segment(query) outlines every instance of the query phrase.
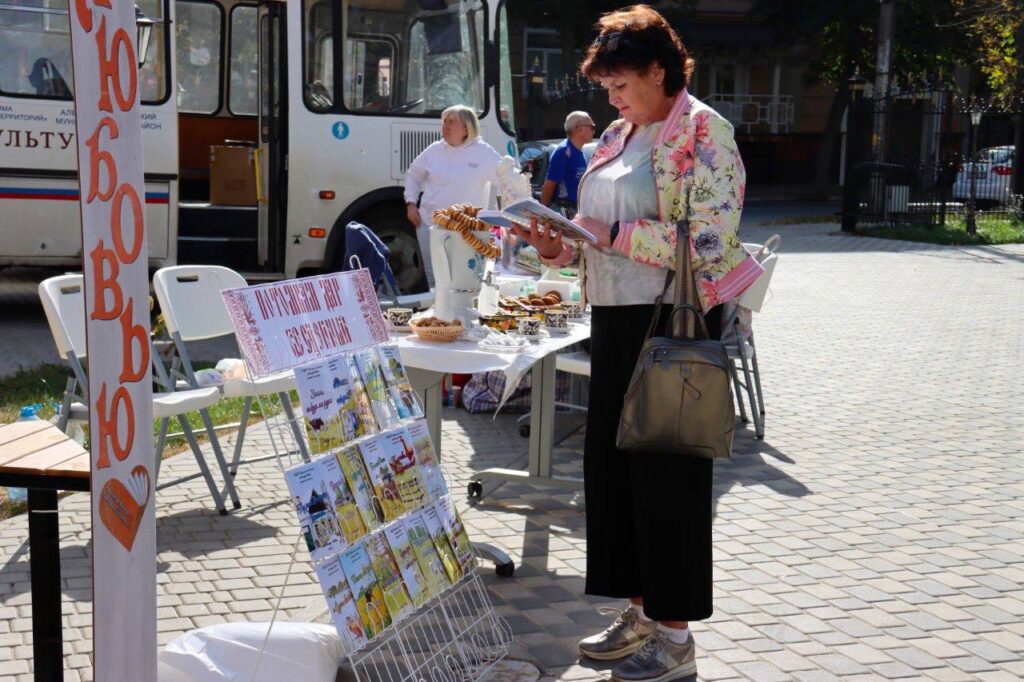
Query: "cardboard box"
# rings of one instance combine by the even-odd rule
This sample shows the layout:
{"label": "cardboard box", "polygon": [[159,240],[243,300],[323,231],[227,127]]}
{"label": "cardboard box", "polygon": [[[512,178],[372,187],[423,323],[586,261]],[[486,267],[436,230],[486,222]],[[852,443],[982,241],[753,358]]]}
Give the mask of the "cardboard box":
{"label": "cardboard box", "polygon": [[254,164],[254,149],[246,146],[210,146],[210,201],[211,205],[234,206],[253,206],[257,205],[256,178]]}

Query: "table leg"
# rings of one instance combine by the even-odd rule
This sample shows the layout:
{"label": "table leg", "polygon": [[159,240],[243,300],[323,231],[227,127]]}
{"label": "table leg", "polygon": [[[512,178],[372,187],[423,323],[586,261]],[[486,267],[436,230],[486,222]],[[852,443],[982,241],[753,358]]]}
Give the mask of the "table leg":
{"label": "table leg", "polygon": [[[582,479],[568,476],[556,476],[552,474],[552,453],[555,436],[556,378],[556,353],[551,353],[540,360],[532,368],[530,431],[527,468],[523,470],[495,467],[476,472],[472,490],[475,497],[481,498],[491,493],[499,486],[507,482],[518,482],[577,491],[582,490]],[[492,481],[498,485],[484,486]]]}
{"label": "table leg", "polygon": [[407,367],[406,371],[413,389],[419,394],[424,410],[429,432],[439,456],[441,455],[442,411],[442,396],[441,383],[446,373],[423,369]]}
{"label": "table leg", "polygon": [[33,637],[34,679],[38,682],[63,681],[61,589],[57,497],[57,491],[28,488],[29,540]]}

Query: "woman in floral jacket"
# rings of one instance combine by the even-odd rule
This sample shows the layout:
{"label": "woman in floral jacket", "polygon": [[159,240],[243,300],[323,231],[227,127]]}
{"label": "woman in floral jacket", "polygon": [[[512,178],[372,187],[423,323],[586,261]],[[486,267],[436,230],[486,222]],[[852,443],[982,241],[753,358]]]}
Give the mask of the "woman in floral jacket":
{"label": "woman in floral jacket", "polygon": [[[591,384],[584,457],[587,528],[587,594],[630,599],[618,618],[604,631],[580,641],[581,654],[600,660],[625,659],[613,670],[613,680],[658,682],[695,673],[695,649],[687,623],[712,615],[712,461],[664,453],[627,453],[614,447],[625,392],[651,318],[657,314],[663,330],[672,305],[655,310],[655,300],[666,288],[666,276],[675,266],[678,226],[689,224],[689,245],[701,308],[712,336],[720,335],[722,304],[741,294],[762,272],[736,236],[744,195],[744,169],[728,121],[687,93],[686,84],[694,66],[679,38],[663,17],[647,6],[637,5],[601,17],[598,37],[588,50],[580,71],[600,83],[622,117],[606,130],[580,184],[577,222],[598,236],[598,243],[581,247],[586,295],[591,305]],[[535,224],[517,234],[533,244],[547,264],[560,265],[572,260],[577,249],[563,243],[559,231]],[[671,290],[662,301],[671,303]]]}

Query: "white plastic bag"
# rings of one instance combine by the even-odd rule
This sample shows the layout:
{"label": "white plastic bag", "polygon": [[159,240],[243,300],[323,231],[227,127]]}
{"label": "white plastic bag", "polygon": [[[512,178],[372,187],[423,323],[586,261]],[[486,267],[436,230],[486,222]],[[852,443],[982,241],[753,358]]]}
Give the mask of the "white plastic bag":
{"label": "white plastic bag", "polygon": [[195,377],[197,382],[200,387],[219,386],[224,383],[224,379],[222,375],[218,370],[208,368],[195,371]]}
{"label": "white plastic bag", "polygon": [[237,358],[226,358],[219,361],[216,365],[216,370],[221,373],[224,381],[234,381],[246,379],[246,370],[244,361]]}
{"label": "white plastic bag", "polygon": [[222,623],[191,631],[168,643],[159,656],[161,682],[278,682],[298,679],[304,682],[334,682],[344,654],[343,645],[334,627],[329,624],[274,622],[261,658],[260,653],[270,623]]}

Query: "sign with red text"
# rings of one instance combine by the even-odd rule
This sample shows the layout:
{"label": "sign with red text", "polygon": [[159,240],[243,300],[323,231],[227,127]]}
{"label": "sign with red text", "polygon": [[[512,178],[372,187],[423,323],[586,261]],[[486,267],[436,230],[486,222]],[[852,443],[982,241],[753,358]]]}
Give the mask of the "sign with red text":
{"label": "sign with red text", "polygon": [[260,377],[338,354],[347,351],[387,340],[388,334],[368,270],[362,269],[353,271],[277,282],[230,290],[222,291],[227,310],[232,320],[239,346],[250,371],[254,377]]}
{"label": "sign with red text", "polygon": [[144,190],[135,11],[134,3],[108,0],[76,0],[68,4],[72,42],[80,195],[89,390],[93,585],[93,678],[101,681],[155,680],[157,672],[156,604],[155,469],[154,465],[147,245],[143,208]]}

